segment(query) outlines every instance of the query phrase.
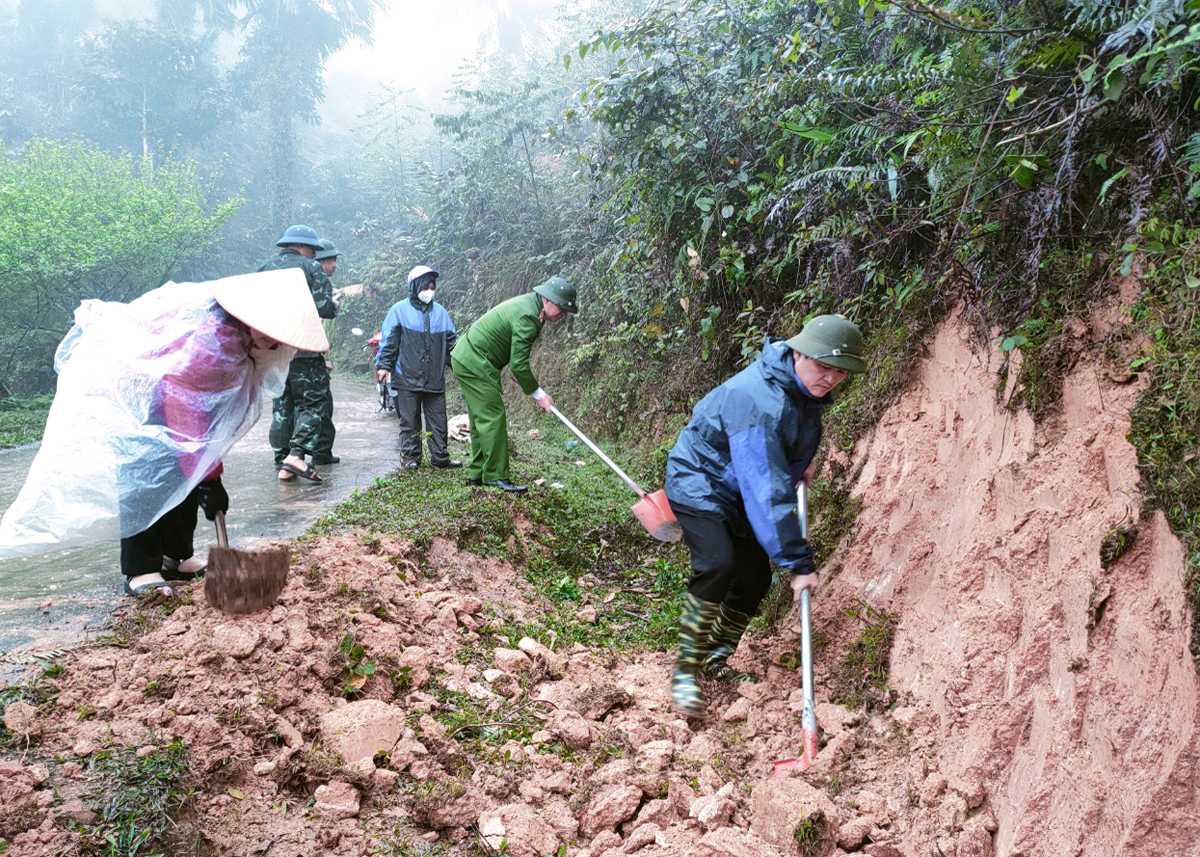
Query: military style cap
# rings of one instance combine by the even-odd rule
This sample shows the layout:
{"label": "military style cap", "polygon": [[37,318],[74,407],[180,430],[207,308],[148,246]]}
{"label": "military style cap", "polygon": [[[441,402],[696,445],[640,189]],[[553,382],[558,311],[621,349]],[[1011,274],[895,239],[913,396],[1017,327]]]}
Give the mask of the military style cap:
{"label": "military style cap", "polygon": [[577,313],[576,298],[577,294],[575,286],[562,277],[554,276],[534,288],[533,291],[570,313]]}
{"label": "military style cap", "polygon": [[340,255],[332,241],[324,240],[321,243],[321,248],[314,255],[314,259],[319,260],[330,258],[336,258]]}
{"label": "military style cap", "polygon": [[316,231],[310,227],[298,224],[288,227],[282,237],[276,242],[276,246],[285,246],[291,244],[307,245],[321,250],[323,246],[319,239]]}
{"label": "military style cap", "polygon": [[787,347],[821,363],[849,372],[858,373],[866,371],[867,365],[862,355],[864,343],[862,334],[857,325],[841,315],[828,314],[816,317],[809,321],[799,333],[786,341]]}

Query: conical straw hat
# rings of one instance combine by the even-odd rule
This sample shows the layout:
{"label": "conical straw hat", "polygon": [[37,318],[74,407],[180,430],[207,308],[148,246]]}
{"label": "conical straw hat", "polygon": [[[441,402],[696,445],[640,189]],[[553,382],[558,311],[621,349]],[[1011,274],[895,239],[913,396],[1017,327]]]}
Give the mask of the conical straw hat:
{"label": "conical straw hat", "polygon": [[213,295],[220,306],[233,316],[255,330],[281,343],[304,351],[327,352],[330,347],[304,274],[298,267],[226,277],[212,282]]}

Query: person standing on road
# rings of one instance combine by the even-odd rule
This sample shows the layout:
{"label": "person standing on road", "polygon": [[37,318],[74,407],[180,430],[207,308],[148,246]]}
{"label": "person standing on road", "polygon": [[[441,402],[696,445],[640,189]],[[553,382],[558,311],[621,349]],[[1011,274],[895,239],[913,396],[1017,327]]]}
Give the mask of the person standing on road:
{"label": "person standing on road", "polygon": [[524,393],[532,396],[538,407],[549,413],[554,400],[539,385],[530,368],[530,354],[545,322],[555,322],[576,311],[576,288],[564,278],[556,275],[534,288],[532,292],[512,298],[491,309],[470,327],[460,340],[451,357],[452,366],[463,393],[470,421],[471,457],[467,467],[467,483],[474,486],[495,487],[507,492],[524,493],[527,489],[510,481],[506,412],[501,389],[501,371],[507,364]]}
{"label": "person standing on road", "polygon": [[670,684],[674,706],[690,716],[704,713],[705,705],[698,679],[700,669],[726,682],[757,681],[755,676],[732,669],[728,662],[772,581],[771,561],[795,574],[790,583],[796,599],[804,588],[815,589],[818,581],[812,550],[801,534],[796,508],[796,489],[801,479],[810,483],[822,434],[821,411],[832,402],[831,391],[850,374],[865,371],[862,336],[857,326],[840,315],[816,316],[792,339],[769,341],[759,360],[707,394],[698,404],[667,459],[666,492],[691,554],[692,575],[681,613],[678,652]]}
{"label": "person standing on road", "polygon": [[[279,481],[293,481],[297,477],[314,482],[322,481],[318,471],[305,460],[315,452],[326,400],[331,397],[329,390],[329,374],[323,354],[300,350],[292,361],[284,393],[274,401],[269,439],[274,451]],[[279,253],[261,267],[260,271],[300,268],[305,275],[318,315],[326,319],[337,317],[338,308],[333,298],[332,284],[321,265],[314,259],[315,253],[324,248],[314,229],[304,225],[292,225],[276,243],[280,249]]]}
{"label": "person standing on road", "polygon": [[447,443],[448,438],[445,396],[445,372],[457,339],[457,331],[446,309],[434,300],[438,272],[426,266],[415,266],[408,275],[408,297],[390,308],[383,325],[384,333],[377,362],[376,380],[394,389],[399,424],[401,469],[415,472],[422,460],[422,436],[427,432],[431,465],[437,468],[457,468],[462,466],[461,462],[450,459]]}
{"label": "person standing on road", "polygon": [[[331,389],[327,389],[322,415],[322,420],[311,461],[315,465],[326,465],[338,463],[341,458],[332,452],[336,434],[336,429],[333,421],[334,403]],[[332,241],[322,240],[322,248],[314,253],[314,259],[319,262],[323,271],[331,281],[337,269],[339,253]],[[327,370],[332,372],[333,366],[327,356],[324,361]],[[333,302],[338,303],[338,295],[335,290]],[[326,322],[327,336],[331,322]]]}

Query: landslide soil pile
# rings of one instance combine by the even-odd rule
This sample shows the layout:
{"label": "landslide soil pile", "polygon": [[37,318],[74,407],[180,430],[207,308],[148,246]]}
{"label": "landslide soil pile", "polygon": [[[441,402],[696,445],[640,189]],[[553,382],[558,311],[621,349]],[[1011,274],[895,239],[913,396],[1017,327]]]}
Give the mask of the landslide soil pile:
{"label": "landslide soil pile", "polygon": [[[957,318],[941,328],[909,392],[845,463],[862,509],[816,602],[819,710],[824,743],[815,766],[802,774],[773,779],[772,763],[800,749],[798,640],[787,622],[750,633],[733,663],[764,674],[762,684],[711,689],[709,716],[689,723],[672,713],[667,694],[669,654],[566,646],[522,636],[523,620],[542,609],[542,596],[508,563],[470,553],[444,538],[422,553],[400,539],[348,533],[303,544],[281,602],[269,613],[234,618],[207,609],[201,591],[121,644],[80,649],[38,683],[40,696],[8,705],[0,789],[7,854],[109,853],[102,839],[130,817],[113,796],[115,775],[136,770],[147,796],[173,775],[164,802],[182,806],[159,852],[226,855],[509,854],[518,857],[641,857],[865,854],[871,857],[1195,853],[1200,841],[1197,799],[1196,674],[1187,650],[1191,620],[1183,601],[1181,548],[1159,516],[1149,516],[1121,557],[1100,562],[1111,533],[1138,520],[1137,460],[1125,437],[1137,385],[1091,354],[1112,320],[1098,316],[1092,330],[1081,326],[1059,416],[1040,426],[996,400],[999,354],[979,353]],[[891,647],[889,690],[853,674],[870,642]],[[596,622],[611,585],[588,574],[579,580],[578,622]],[[131,624],[158,614],[129,611]]]}

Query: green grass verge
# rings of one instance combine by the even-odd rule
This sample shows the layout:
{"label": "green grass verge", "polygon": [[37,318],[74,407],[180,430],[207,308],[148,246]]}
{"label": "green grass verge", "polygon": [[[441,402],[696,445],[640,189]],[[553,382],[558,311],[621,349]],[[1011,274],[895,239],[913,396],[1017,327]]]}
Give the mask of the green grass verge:
{"label": "green grass verge", "polygon": [[[319,537],[352,530],[399,535],[425,550],[437,536],[453,539],[462,549],[514,562],[544,600],[538,617],[506,627],[502,640],[487,632],[475,647],[480,657],[494,645],[515,645],[520,636],[530,636],[557,650],[577,642],[599,650],[660,649],[674,645],[680,602],[690,570],[686,547],[656,542],[641,528],[629,509],[637,497],[583,445],[566,448],[573,437],[565,428],[543,421],[537,424],[543,436],[537,441],[514,429],[511,435],[514,480],[530,485],[530,493],[521,497],[467,486],[462,472],[430,469],[378,479],[374,487],[354,494],[315,523],[308,534]],[[660,468],[652,453],[636,453],[606,444],[606,451],[638,480]],[[594,622],[579,619],[580,608],[594,606],[599,616]],[[531,484],[540,477],[544,485]]]}
{"label": "green grass verge", "polygon": [[42,439],[48,411],[53,398],[52,393],[26,399],[18,398],[8,398],[0,399],[0,449],[12,448]]}

